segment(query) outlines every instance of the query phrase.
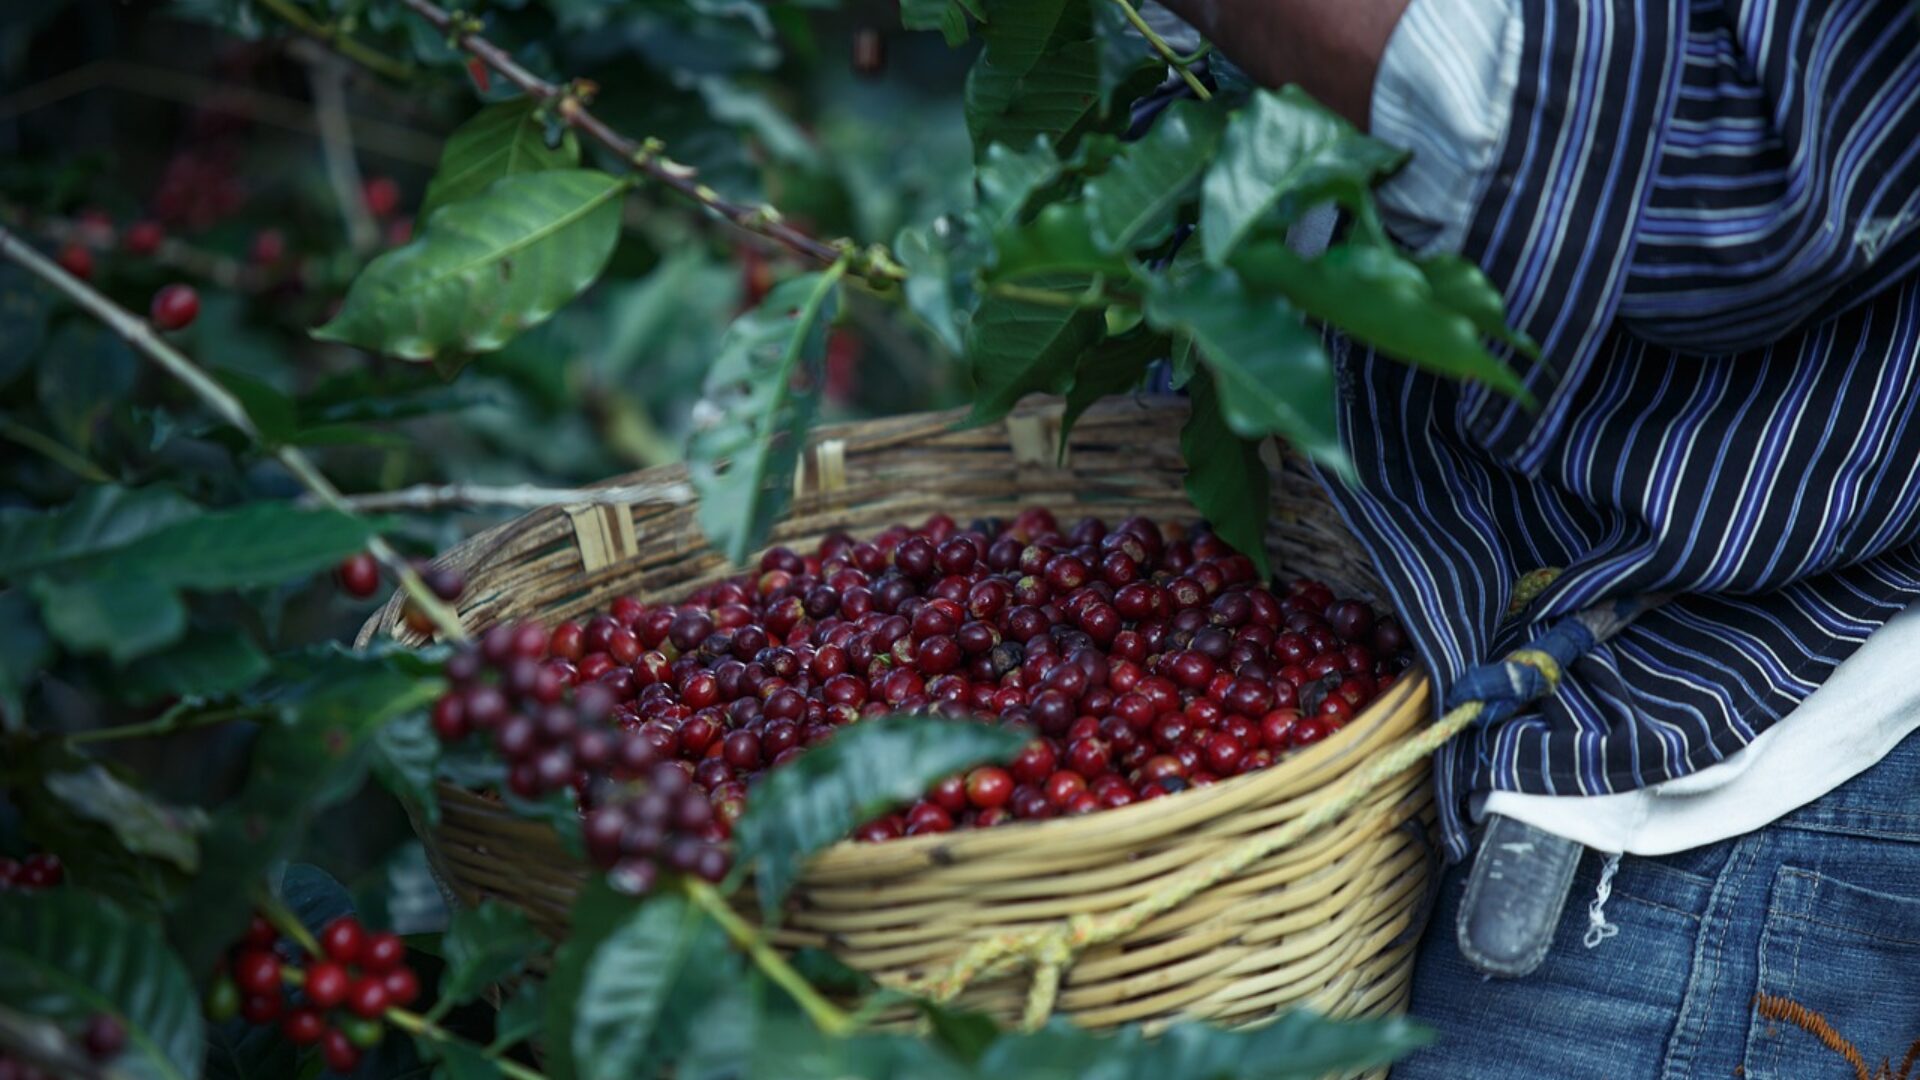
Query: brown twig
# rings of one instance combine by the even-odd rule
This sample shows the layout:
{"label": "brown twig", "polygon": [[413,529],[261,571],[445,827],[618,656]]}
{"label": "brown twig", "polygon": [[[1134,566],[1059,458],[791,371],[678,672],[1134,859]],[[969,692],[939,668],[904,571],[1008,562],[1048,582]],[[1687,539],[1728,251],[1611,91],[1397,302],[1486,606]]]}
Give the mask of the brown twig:
{"label": "brown twig", "polygon": [[[683,483],[655,483],[584,489],[546,488],[528,484],[501,486],[460,484],[420,485],[395,491],[342,496],[342,503],[359,512],[421,511],[455,508],[486,507],[525,509],[577,505],[625,505],[655,503],[683,504],[693,501],[692,487]],[[302,501],[314,501],[309,495]]]}
{"label": "brown twig", "polygon": [[613,129],[591,112],[586,103],[592,92],[592,85],[578,81],[560,87],[533,74],[479,33],[477,20],[446,11],[429,0],[402,0],[403,4],[446,35],[456,44],[528,95],[551,106],[561,121],[615,153],[643,175],[687,197],[738,228],[767,238],[814,261],[829,264],[846,259],[852,272],[878,284],[903,280],[907,273],[878,245],[859,252],[850,240],[824,241],[787,224],[775,207],[765,204],[750,206],[729,200],[701,181],[695,168],[665,157],[663,146],[656,139],[636,140]]}
{"label": "brown twig", "polygon": [[[180,270],[230,291],[253,294],[263,292],[284,278],[234,258],[199,248],[168,236],[152,255],[144,257],[159,265]],[[110,231],[88,223],[60,217],[36,217],[31,220],[31,230],[59,243],[77,243],[102,253],[114,251],[115,239]]]}
{"label": "brown twig", "polygon": [[[0,225],[0,257],[9,258],[62,293],[183,384],[222,419],[258,445],[269,450],[322,505],[343,513],[355,513],[338,490],[297,446],[274,446],[265,439],[245,407],[223,386],[152,330],[150,325],[52,261]],[[367,550],[401,582],[413,602],[426,612],[442,635],[452,640],[465,640],[466,634],[455,612],[435,595],[408,562],[380,536],[370,537]]]}

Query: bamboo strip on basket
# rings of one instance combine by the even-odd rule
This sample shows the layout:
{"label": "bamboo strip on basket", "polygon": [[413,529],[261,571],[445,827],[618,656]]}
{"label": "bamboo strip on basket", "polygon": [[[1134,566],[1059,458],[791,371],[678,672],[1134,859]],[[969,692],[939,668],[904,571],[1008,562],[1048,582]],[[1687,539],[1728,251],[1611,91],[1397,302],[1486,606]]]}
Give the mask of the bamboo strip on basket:
{"label": "bamboo strip on basket", "polygon": [[[1076,914],[1118,910],[1193,864],[1309,811],[1325,787],[1424,724],[1431,706],[1429,682],[1414,671],[1332,737],[1257,773],[1099,815],[870,845],[836,844],[811,861],[772,940],[783,946],[820,945],[885,979],[944,963],[973,938]],[[1282,1006],[1307,1003],[1342,1016],[1401,1007],[1412,953],[1405,938],[1420,916],[1429,847],[1404,832],[1431,826],[1430,794],[1421,768],[1382,786],[1333,828],[1274,854],[1115,941],[1091,949],[1065,974],[1059,1007],[1083,1024],[1164,1023],[1182,1014],[1250,1024]],[[834,444],[833,461],[808,459],[808,482],[772,535],[774,544],[809,545],[836,531],[858,534],[932,513],[1009,517],[1031,504],[1048,506],[1065,524],[1083,513],[1188,521],[1178,441],[1183,405],[1114,400],[1091,408],[1076,424],[1064,469],[1039,454],[1013,455],[1006,427],[953,428],[957,413],[926,414],[820,429],[813,446]],[[502,621],[580,617],[626,594],[657,603],[734,573],[707,545],[688,502],[615,508],[614,530],[630,524],[637,545],[630,557],[588,572],[565,509],[541,510],[479,535],[442,557],[469,577],[458,611],[472,630]],[[543,824],[514,818],[497,800],[442,786],[440,823],[421,828],[435,871],[464,904],[489,895],[523,905],[543,932],[564,934],[569,902],[587,874]],[[1343,593],[1373,595],[1373,573],[1309,471],[1291,458],[1275,468],[1267,538],[1276,566],[1321,578]],[[1020,1016],[1025,981],[1005,976],[967,989],[960,1001],[1009,1021]],[[1009,418],[1024,430],[1058,431],[1060,404],[1029,401]],[[397,597],[362,630],[362,645],[381,631],[406,638]],[[685,482],[684,469],[670,467],[608,480],[608,484]]]}

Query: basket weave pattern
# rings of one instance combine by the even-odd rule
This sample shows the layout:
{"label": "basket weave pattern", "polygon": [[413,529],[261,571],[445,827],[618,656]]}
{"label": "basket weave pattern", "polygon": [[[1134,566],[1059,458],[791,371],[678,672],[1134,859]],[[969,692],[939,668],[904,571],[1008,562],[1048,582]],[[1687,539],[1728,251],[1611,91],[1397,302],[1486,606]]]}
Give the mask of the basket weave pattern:
{"label": "basket weave pattern", "polygon": [[[950,962],[970,941],[1075,915],[1113,912],[1150,894],[1171,876],[1306,812],[1328,787],[1418,728],[1429,714],[1430,683],[1415,669],[1336,735],[1259,772],[1166,798],[1082,817],[870,844],[841,843],[817,855],[796,887],[774,940],[785,946],[821,946],[886,983],[920,979]],[[1303,1003],[1335,1015],[1362,1015],[1402,1008],[1430,869],[1431,793],[1424,764],[1374,791],[1332,827],[1281,850],[1114,941],[1089,950],[1066,972],[1057,1007],[1085,1027],[1197,1017],[1227,1024],[1256,1022]],[[772,542],[800,547],[838,530],[859,535],[942,511],[961,521],[1046,505],[1066,524],[1082,514],[1190,521],[1178,443],[1183,404],[1121,400],[1096,405],[1076,423],[1065,459],[1055,457],[1061,405],[1031,401],[995,426],[954,431],[955,413],[925,414],[818,430],[804,455],[794,503]],[[732,571],[705,543],[688,502],[538,511],[468,540],[442,558],[467,572],[461,619],[476,632],[502,620],[569,618],[599,609],[625,593],[649,602],[671,600]],[[442,784],[439,825],[416,821],[438,874],[464,904],[491,897],[520,905],[547,933],[562,935],[569,905],[587,872],[541,823],[517,819],[491,798]],[[1372,572],[1311,476],[1292,460],[1274,462],[1268,543],[1278,574],[1318,576],[1343,594],[1374,594]],[[1027,986],[1017,975],[973,985],[959,1001],[1010,1022],[1019,1018]],[[362,631],[361,642],[401,630],[398,597]],[[681,482],[684,470],[668,466],[608,482],[614,484]]]}

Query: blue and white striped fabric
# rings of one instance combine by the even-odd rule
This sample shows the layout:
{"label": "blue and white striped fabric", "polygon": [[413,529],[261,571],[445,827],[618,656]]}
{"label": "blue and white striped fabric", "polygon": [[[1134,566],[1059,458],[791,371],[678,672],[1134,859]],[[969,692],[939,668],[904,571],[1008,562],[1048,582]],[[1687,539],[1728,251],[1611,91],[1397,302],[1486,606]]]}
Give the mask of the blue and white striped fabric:
{"label": "blue and white striped fabric", "polygon": [[[1328,481],[1350,525],[1368,546],[1442,693],[1464,671],[1521,644],[1543,626],[1601,600],[1663,591],[1681,594],[1578,662],[1551,702],[1450,746],[1436,770],[1450,855],[1468,852],[1461,813],[1475,791],[1595,794],[1639,788],[1705,768],[1742,747],[1806,696],[1873,631],[1920,594],[1920,50],[1920,25],[1908,0],[1616,0],[1486,0],[1445,5],[1456,28],[1466,8],[1519,19],[1510,102],[1479,102],[1502,120],[1459,245],[1504,291],[1512,318],[1542,344],[1546,364],[1512,360],[1543,407],[1531,412],[1481,388],[1453,385],[1342,343],[1343,435],[1359,472],[1353,486]],[[1380,85],[1450,85],[1433,102],[1469,100],[1503,61],[1449,47],[1424,50],[1426,72],[1392,72],[1410,54],[1397,35]],[[1516,578],[1536,567],[1564,568],[1556,582],[1517,620],[1504,617]],[[1414,0],[1409,19],[1440,4]],[[1447,124],[1415,124],[1449,139]]]}

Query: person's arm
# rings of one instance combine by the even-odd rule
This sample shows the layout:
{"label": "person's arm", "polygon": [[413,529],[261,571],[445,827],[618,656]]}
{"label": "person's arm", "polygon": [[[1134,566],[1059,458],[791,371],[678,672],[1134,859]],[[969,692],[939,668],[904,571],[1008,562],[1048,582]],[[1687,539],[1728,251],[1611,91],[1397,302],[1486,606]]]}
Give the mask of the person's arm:
{"label": "person's arm", "polygon": [[1388,41],[1410,0],[1164,0],[1165,5],[1190,23],[1252,77],[1267,87],[1294,82],[1364,131],[1368,128],[1374,81]]}

